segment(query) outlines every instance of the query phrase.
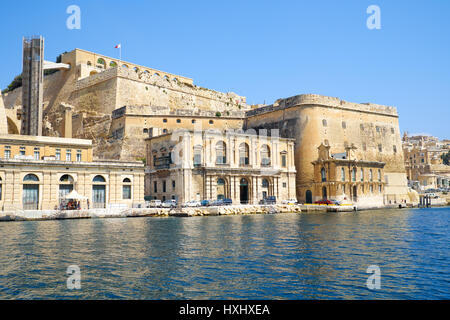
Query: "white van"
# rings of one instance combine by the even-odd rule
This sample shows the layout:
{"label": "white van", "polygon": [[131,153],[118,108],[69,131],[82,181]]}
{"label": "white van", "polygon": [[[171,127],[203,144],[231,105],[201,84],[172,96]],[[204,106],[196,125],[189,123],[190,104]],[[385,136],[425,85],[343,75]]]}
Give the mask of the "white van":
{"label": "white van", "polygon": [[152,208],[161,207],[162,203],[161,200],[155,199],[154,200],[150,200],[149,203],[148,207]]}

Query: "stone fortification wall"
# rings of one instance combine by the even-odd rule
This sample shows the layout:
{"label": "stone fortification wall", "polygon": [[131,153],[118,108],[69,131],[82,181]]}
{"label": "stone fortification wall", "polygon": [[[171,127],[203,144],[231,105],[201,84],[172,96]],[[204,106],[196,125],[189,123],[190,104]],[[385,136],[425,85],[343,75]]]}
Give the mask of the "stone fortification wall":
{"label": "stone fortification wall", "polygon": [[406,180],[399,125],[396,108],[374,104],[361,104],[346,102],[340,99],[307,94],[279,100],[273,105],[253,110],[247,112],[246,128],[256,128],[279,129],[282,136],[296,139],[295,150],[295,160],[297,171],[297,195],[300,200],[305,201],[304,191],[311,186],[314,181],[314,175],[312,162],[318,158],[317,148],[320,144],[329,145],[331,153],[340,153],[345,152],[345,146],[356,146],[355,155],[358,160],[385,162],[385,179],[387,183],[386,192],[390,194],[401,194],[406,195]]}

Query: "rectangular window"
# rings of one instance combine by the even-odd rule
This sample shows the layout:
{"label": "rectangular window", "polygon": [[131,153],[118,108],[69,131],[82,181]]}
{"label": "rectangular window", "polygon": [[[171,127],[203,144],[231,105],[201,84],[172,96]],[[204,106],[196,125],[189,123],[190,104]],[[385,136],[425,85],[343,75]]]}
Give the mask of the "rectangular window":
{"label": "rectangular window", "polygon": [[378,146],[378,151],[381,152],[382,152],[382,146],[380,143]]}
{"label": "rectangular window", "polygon": [[176,184],[175,180],[172,180],[172,186],[173,190],[175,190]]}
{"label": "rectangular window", "polygon": [[25,147],[20,147],[20,155],[23,155],[24,157],[25,153]]}
{"label": "rectangular window", "polygon": [[55,154],[56,161],[57,160],[61,160],[61,151],[60,149],[56,149]]}
{"label": "rectangular window", "polygon": [[281,159],[282,161],[281,160],[282,164],[282,167],[286,167],[287,163],[286,165],[286,155],[282,155]]}
{"label": "rectangular window", "polygon": [[131,199],[131,185],[123,185],[123,199]]}
{"label": "rectangular window", "polygon": [[4,154],[4,158],[9,159],[11,157],[11,153],[10,146],[5,146]]}
{"label": "rectangular window", "polygon": [[285,182],[283,182],[282,186],[283,184],[283,188],[286,188],[287,187],[287,183]]}
{"label": "rectangular window", "polygon": [[40,158],[40,151],[34,151],[34,158],[35,160],[39,160]]}
{"label": "rectangular window", "polygon": [[164,194],[166,191],[166,182],[164,179],[163,184],[163,188],[162,186],[163,190]]}
{"label": "rectangular window", "polygon": [[72,150],[68,149],[66,151],[66,161],[71,161],[71,151]]}
{"label": "rectangular window", "polygon": [[82,154],[81,150],[77,150],[76,160],[77,162],[81,162],[82,158]]}
{"label": "rectangular window", "polygon": [[194,151],[194,163],[193,163],[195,167],[201,166],[201,152],[197,151]]}
{"label": "rectangular window", "polygon": [[157,181],[154,181],[154,193],[157,193]]}

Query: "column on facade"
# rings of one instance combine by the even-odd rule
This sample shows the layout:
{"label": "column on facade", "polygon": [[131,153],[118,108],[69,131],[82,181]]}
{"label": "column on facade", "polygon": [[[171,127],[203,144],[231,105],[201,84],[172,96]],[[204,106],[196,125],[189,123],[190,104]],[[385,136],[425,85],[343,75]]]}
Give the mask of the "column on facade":
{"label": "column on facade", "polygon": [[258,196],[258,177],[252,176],[251,178],[250,176],[251,182],[251,194],[249,198],[251,199],[251,203],[254,204],[258,204],[258,200],[257,202]]}
{"label": "column on facade", "polygon": [[235,193],[235,176],[229,176],[229,189],[230,193],[229,198],[232,199],[233,204],[236,204]]}
{"label": "column on facade", "polygon": [[211,188],[210,180],[210,176],[208,175],[206,175],[205,178],[205,199],[211,199],[211,192],[210,188]]}
{"label": "column on facade", "polygon": [[182,146],[183,146],[182,152],[183,158],[183,163],[182,167],[185,168],[189,168],[192,161],[191,150],[191,138],[189,133],[185,133],[183,136],[183,142]]}
{"label": "column on facade", "polygon": [[211,176],[211,185],[212,197],[211,195],[212,200],[216,200],[217,198],[217,181],[218,177],[215,175],[213,176]]}

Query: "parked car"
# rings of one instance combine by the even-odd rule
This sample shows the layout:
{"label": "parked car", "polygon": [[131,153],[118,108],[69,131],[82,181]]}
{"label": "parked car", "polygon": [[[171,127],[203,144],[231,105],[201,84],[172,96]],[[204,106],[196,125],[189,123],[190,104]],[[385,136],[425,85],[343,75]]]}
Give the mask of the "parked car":
{"label": "parked car", "polygon": [[209,206],[210,205],[210,201],[208,200],[203,200],[199,203],[201,203],[201,206]]}
{"label": "parked car", "polygon": [[341,205],[341,202],[337,200],[333,199],[329,200],[335,205]]}
{"label": "parked car", "polygon": [[153,208],[157,207],[161,207],[162,203],[161,200],[155,199],[151,200],[150,199],[148,206],[148,207]]}
{"label": "parked car", "polygon": [[267,197],[259,201],[261,202],[258,203],[263,204],[275,204],[276,202],[276,197],[274,196],[271,196]]}
{"label": "parked car", "polygon": [[217,199],[210,203],[211,206],[220,206],[224,204],[224,203],[223,199]]}
{"label": "parked car", "polygon": [[191,201],[186,202],[182,205],[185,207],[197,207],[201,206],[201,205],[200,201],[197,201],[193,200]]}
{"label": "parked car", "polygon": [[177,206],[177,201],[172,199],[168,200],[166,200],[162,203],[162,207],[167,208],[173,208]]}
{"label": "parked car", "polygon": [[283,199],[282,204],[295,205],[299,202],[295,199],[287,199],[289,200],[284,200]]}
{"label": "parked car", "polygon": [[323,200],[319,200],[314,202],[314,204],[330,205],[334,204],[333,203],[332,201],[325,199]]}
{"label": "parked car", "polygon": [[226,205],[232,205],[232,199],[226,198],[224,199],[223,200],[223,204]]}

